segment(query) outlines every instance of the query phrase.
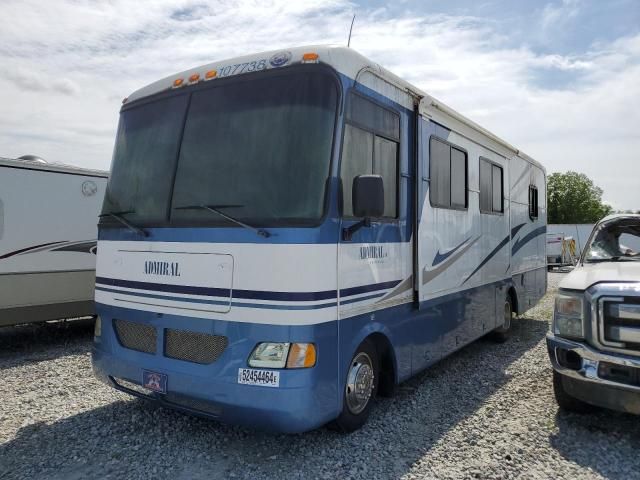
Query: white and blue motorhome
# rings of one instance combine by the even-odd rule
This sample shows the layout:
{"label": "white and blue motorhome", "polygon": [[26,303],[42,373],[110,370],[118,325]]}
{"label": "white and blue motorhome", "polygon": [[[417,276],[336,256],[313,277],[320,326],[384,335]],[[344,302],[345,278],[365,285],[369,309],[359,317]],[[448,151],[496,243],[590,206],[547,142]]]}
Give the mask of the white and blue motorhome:
{"label": "white and blue motorhome", "polygon": [[98,376],[116,388],[174,408],[230,422],[288,432],[306,431],[333,421],[345,431],[356,429],[365,422],[374,395],[390,393],[395,385],[490,331],[504,339],[514,312],[521,313],[536,303],[546,291],[546,184],[544,168],[528,156],[350,48],[315,46],[248,56],[202,66],[153,83],[128,97],[122,107],[111,172],[99,229],[96,292],[98,314],[92,363]]}

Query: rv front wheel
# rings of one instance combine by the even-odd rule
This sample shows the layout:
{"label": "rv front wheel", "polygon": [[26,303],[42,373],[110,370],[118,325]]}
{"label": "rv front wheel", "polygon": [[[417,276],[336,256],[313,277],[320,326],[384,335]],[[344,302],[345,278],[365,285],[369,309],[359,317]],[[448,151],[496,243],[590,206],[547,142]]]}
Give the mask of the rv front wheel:
{"label": "rv front wheel", "polygon": [[354,432],[365,424],[369,415],[373,398],[376,396],[379,377],[379,362],[375,344],[366,338],[356,350],[348,369],[343,398],[343,408],[341,414],[334,422],[335,426],[344,433]]}

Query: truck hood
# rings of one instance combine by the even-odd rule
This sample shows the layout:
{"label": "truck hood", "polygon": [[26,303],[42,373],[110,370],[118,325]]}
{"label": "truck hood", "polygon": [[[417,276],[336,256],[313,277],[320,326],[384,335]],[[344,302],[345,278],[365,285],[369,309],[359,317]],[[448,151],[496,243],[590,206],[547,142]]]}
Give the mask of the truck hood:
{"label": "truck hood", "polygon": [[604,282],[640,282],[640,261],[628,262],[607,262],[579,265],[564,279],[560,283],[559,288],[564,289],[581,290],[585,290],[597,283]]}

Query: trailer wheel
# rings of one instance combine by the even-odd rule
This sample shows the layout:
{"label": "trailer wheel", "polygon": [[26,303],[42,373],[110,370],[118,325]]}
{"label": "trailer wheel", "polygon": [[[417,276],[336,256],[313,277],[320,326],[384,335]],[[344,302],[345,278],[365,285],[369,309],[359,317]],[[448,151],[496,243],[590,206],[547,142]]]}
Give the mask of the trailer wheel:
{"label": "trailer wheel", "polygon": [[562,375],[554,370],[553,373],[553,383],[554,395],[557,403],[561,410],[571,412],[584,414],[593,412],[597,408],[568,394],[565,390],[562,384]]}
{"label": "trailer wheel", "polygon": [[365,424],[370,413],[372,402],[377,393],[379,377],[379,361],[375,345],[369,339],[365,339],[358,347],[352,359],[348,370],[343,398],[343,408],[341,414],[333,423],[336,428],[345,433],[350,433],[360,428]]}
{"label": "trailer wheel", "polygon": [[509,338],[513,314],[513,309],[511,297],[508,293],[505,298],[504,309],[504,313],[503,324],[492,332],[491,333],[491,338],[495,341],[499,343],[503,343]]}

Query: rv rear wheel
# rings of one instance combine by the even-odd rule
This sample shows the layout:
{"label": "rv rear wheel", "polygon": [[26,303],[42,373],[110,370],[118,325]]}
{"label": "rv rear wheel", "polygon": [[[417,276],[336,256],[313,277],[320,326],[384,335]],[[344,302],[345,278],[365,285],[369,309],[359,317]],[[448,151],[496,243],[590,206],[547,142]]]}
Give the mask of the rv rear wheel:
{"label": "rv rear wheel", "polygon": [[506,341],[510,335],[510,331],[513,314],[513,309],[510,295],[507,293],[504,304],[504,314],[503,321],[502,325],[495,329],[491,334],[492,339],[497,342],[501,343]]}
{"label": "rv rear wheel", "polygon": [[366,339],[358,346],[349,366],[343,396],[343,408],[339,417],[334,421],[334,425],[341,431],[347,433],[355,431],[365,424],[370,412],[372,401],[376,397],[379,378],[379,361],[375,345],[370,340]]}

